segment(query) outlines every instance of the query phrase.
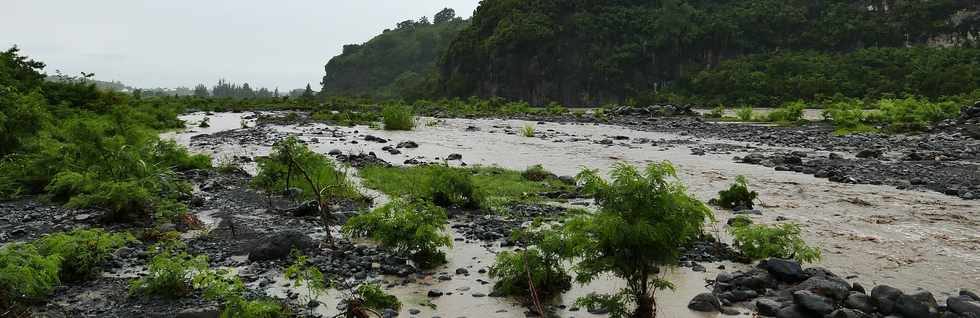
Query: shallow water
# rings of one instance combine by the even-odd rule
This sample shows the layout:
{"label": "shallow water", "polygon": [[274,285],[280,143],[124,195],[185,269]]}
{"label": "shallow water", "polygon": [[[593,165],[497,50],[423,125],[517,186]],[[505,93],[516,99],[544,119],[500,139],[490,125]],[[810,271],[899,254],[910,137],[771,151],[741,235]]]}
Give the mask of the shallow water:
{"label": "shallow water", "polygon": [[[939,296],[953,294],[961,288],[980,289],[980,202],[964,200],[936,193],[901,190],[888,186],[840,184],[798,173],[776,171],[767,167],[734,163],[731,158],[745,153],[691,155],[689,145],[671,146],[659,140],[685,140],[695,145],[720,142],[672,134],[640,131],[610,125],[539,123],[512,120],[468,119],[446,119],[433,126],[421,125],[412,131],[390,132],[363,127],[329,127],[322,125],[275,127],[280,131],[299,134],[303,140],[319,139],[309,143],[314,150],[325,153],[334,148],[349,152],[372,152],[394,164],[419,156],[430,162],[458,152],[467,164],[494,165],[519,170],[538,163],[558,175],[573,175],[585,167],[607,171],[614,164],[621,161],[640,165],[669,159],[677,166],[680,177],[697,197],[706,201],[728,186],[739,175],[745,175],[754,189],[760,193],[764,215],[752,217],[761,222],[772,222],[781,217],[802,224],[806,241],[821,248],[824,258],[817,264],[865,285],[887,284],[903,289],[925,288]],[[492,316],[498,308],[507,310],[501,317],[521,316],[524,310],[519,306],[494,298],[474,298],[466,294],[449,296],[436,300],[439,314],[445,315]],[[663,292],[661,303],[666,317],[696,317],[684,307],[693,295],[706,291],[703,278],[715,276],[680,270],[671,278],[680,287],[675,298]],[[192,135],[240,128],[241,114],[222,113],[209,116],[211,127],[207,129],[194,128],[164,135],[188,146]],[[451,261],[446,271],[460,267],[489,265],[493,255],[478,245],[457,244],[450,254]],[[267,153],[270,145],[229,144],[205,149],[190,147],[195,151],[214,154],[219,158],[241,155],[259,155]],[[401,299],[423,299],[429,286],[410,285],[393,290]],[[401,149],[403,154],[391,155],[380,148],[409,140],[419,143],[418,149]],[[722,235],[724,221],[732,216],[729,212],[715,211],[720,224],[709,225],[709,230]],[[528,138],[504,131],[518,131],[526,125],[534,126],[540,137]],[[345,140],[315,134],[326,129],[338,129],[349,134]],[[630,137],[630,141],[618,141],[613,145],[603,145],[592,142],[619,135]],[[572,289],[564,303],[588,291],[591,286]],[[363,141],[364,133],[388,139],[386,144]],[[199,113],[182,116],[194,125],[205,115]],[[455,279],[437,288],[451,292],[459,284]],[[618,282],[607,279],[596,287],[610,289]],[[468,126],[478,127],[481,131],[465,132]],[[641,138],[653,141],[640,144],[631,143]],[[467,301],[453,302],[453,297],[466,297]],[[747,143],[724,142],[743,146]]]}

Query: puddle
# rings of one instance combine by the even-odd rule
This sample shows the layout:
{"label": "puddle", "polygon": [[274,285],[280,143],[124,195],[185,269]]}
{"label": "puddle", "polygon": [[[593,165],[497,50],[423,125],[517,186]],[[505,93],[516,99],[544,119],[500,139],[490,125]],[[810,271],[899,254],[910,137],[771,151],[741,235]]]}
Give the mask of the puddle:
{"label": "puddle", "polygon": [[[798,173],[777,171],[763,166],[737,164],[730,158],[746,153],[692,155],[689,146],[723,141],[698,139],[677,134],[638,131],[617,126],[586,124],[537,123],[513,120],[471,119],[447,119],[434,126],[420,125],[415,130],[393,132],[371,129],[365,126],[343,127],[319,125],[273,127],[277,131],[297,134],[319,153],[337,149],[347,152],[373,152],[386,161],[399,164],[410,158],[422,157],[431,162],[454,153],[461,154],[465,163],[519,169],[538,164],[559,175],[574,175],[584,167],[595,168],[605,172],[616,162],[623,161],[638,165],[670,159],[677,167],[681,178],[696,197],[706,201],[731,184],[737,175],[745,175],[754,189],[760,193],[764,215],[753,217],[759,222],[772,222],[781,217],[802,224],[806,241],[822,250],[824,257],[818,265],[867,286],[886,284],[906,290],[922,287],[940,296],[954,294],[961,288],[980,289],[980,238],[976,226],[980,220],[980,202],[964,200],[936,193],[900,190],[887,186],[840,184]],[[471,269],[472,276],[447,282],[433,282],[431,286],[412,284],[391,289],[410,308],[422,310],[422,316],[514,317],[524,315],[524,308],[508,301],[490,297],[474,298],[472,292],[489,293],[490,285],[474,283],[479,274]],[[259,155],[268,153],[270,145],[248,143],[194,146],[190,136],[240,128],[241,117],[251,113],[220,113],[210,116],[211,128],[168,133],[163,137],[173,139],[197,152],[210,153],[219,158],[241,155]],[[677,291],[659,293],[662,315],[666,317],[702,317],[684,308],[696,293],[705,292],[704,278],[715,276],[717,264],[707,264],[708,274],[679,269],[668,277],[679,287]],[[450,263],[445,271],[452,272],[458,267],[485,267],[492,263],[493,254],[481,246],[458,243],[449,251]],[[622,283],[614,280],[604,280],[584,287],[576,286],[561,302],[570,306],[576,297],[592,291],[613,290]],[[471,287],[467,293],[450,295],[434,300],[436,311],[417,304],[431,287],[453,292],[461,287]],[[403,154],[391,155],[380,148],[411,140],[420,146],[416,149],[400,149]],[[526,125],[534,126],[540,137],[529,138],[505,132],[516,132]],[[362,140],[365,133],[390,140],[383,144]],[[608,145],[595,143],[615,136],[630,137]],[[203,113],[181,116],[192,123],[199,121]],[[722,223],[733,215],[716,210],[717,219]],[[711,225],[707,229],[715,234],[723,234],[723,225]],[[866,221],[870,217],[895,219],[881,224]],[[346,137],[332,137],[330,130],[344,132]],[[587,316],[585,312],[561,314]],[[333,310],[335,303],[320,310]],[[723,142],[743,146],[747,143]],[[480,131],[468,131],[472,125]]]}

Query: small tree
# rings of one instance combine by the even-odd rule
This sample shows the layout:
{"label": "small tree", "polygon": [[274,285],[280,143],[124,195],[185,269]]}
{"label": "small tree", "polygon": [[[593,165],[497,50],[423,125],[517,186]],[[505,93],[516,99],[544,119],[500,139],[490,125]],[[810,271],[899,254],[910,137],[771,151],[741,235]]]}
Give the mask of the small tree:
{"label": "small tree", "polygon": [[702,234],[702,227],[706,219],[713,220],[713,215],[704,204],[688,194],[685,187],[677,180],[674,167],[668,162],[650,165],[642,173],[629,164],[619,163],[613,167],[611,182],[602,178],[596,170],[584,170],[577,177],[585,192],[593,195],[600,209],[596,214],[579,216],[568,221],[562,230],[562,241],[570,246],[562,250],[565,258],[579,261],[574,267],[577,282],[585,284],[605,273],[610,273],[626,281],[627,285],[618,295],[595,296],[587,299],[580,299],[580,303],[588,304],[600,299],[607,303],[612,300],[618,308],[625,308],[630,301],[635,307],[631,317],[643,318],[656,317],[655,291],[674,287],[670,282],[655,276],[660,266],[672,266],[677,263],[681,248]]}
{"label": "small tree", "polygon": [[[336,222],[329,210],[329,203],[333,200],[340,198],[356,198],[360,196],[349,182],[345,173],[337,169],[333,161],[321,154],[311,151],[294,136],[290,136],[274,145],[270,156],[259,161],[259,172],[253,180],[253,185],[271,193],[281,190],[284,192],[288,189],[295,186],[303,190],[303,194],[310,196],[316,201],[317,211],[321,219],[323,226],[328,228]],[[326,239],[330,240],[332,236],[328,235]]]}

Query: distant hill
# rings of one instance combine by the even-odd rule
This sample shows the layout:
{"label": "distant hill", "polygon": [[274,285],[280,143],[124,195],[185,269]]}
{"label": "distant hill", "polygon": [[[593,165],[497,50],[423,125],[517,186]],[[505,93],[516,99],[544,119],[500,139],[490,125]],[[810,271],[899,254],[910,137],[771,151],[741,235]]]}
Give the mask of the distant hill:
{"label": "distant hill", "polygon": [[331,59],[325,66],[325,75],[322,81],[322,93],[329,95],[368,96],[382,98],[411,98],[434,93],[438,90],[437,67],[450,43],[462,29],[468,26],[469,22],[457,17],[452,9],[445,9],[435,15],[431,22],[425,17],[417,21],[410,20],[398,23],[395,29],[385,31],[365,43],[345,45],[342,54]]}
{"label": "distant hill", "polygon": [[[470,23],[453,41],[440,68],[441,93],[450,96],[504,97],[542,105],[553,101],[568,105],[595,105],[621,102],[644,96],[668,100],[682,94],[715,101],[776,103],[794,98],[815,99],[839,94],[861,98],[869,96],[959,94],[980,88],[980,66],[977,62],[976,40],[980,34],[979,1],[955,0],[616,0],[612,1],[510,0],[481,2]],[[955,74],[955,83],[941,80]]]}

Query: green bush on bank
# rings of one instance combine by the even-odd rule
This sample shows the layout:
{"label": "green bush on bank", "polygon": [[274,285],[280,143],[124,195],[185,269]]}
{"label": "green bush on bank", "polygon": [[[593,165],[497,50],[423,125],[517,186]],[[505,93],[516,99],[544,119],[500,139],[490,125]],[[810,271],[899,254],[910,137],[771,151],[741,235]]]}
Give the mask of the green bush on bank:
{"label": "green bush on bank", "polygon": [[415,126],[415,117],[410,106],[396,105],[391,105],[384,108],[381,113],[384,130],[412,130]]}
{"label": "green bush on bank", "polygon": [[18,75],[0,78],[0,189],[0,199],[29,194],[47,194],[55,200],[73,207],[90,207],[106,209],[108,220],[145,220],[171,213],[160,208],[175,209],[179,198],[191,189],[175,176],[178,171],[210,167],[210,157],[191,154],[171,141],[161,141],[157,135],[160,130],[184,127],[176,115],[185,109],[183,104],[169,99],[144,99],[124,94],[101,91],[83,80],[46,81],[41,71],[45,64],[27,59],[14,48],[0,54],[0,73]]}
{"label": "green bush on bank", "polygon": [[107,233],[100,229],[80,229],[69,232],[49,234],[31,243],[12,243],[0,248],[0,305],[10,308],[18,304],[42,300],[47,297],[63,282],[70,282],[84,280],[98,273],[103,263],[110,258],[113,252],[133,239],[130,235]]}
{"label": "green bush on bank", "polygon": [[62,281],[71,282],[90,278],[99,272],[101,265],[111,257],[112,253],[135,239],[127,233],[113,234],[100,229],[78,229],[70,232],[53,234],[45,236],[33,243],[42,255],[57,255],[64,263],[69,265],[62,268],[60,275]]}

